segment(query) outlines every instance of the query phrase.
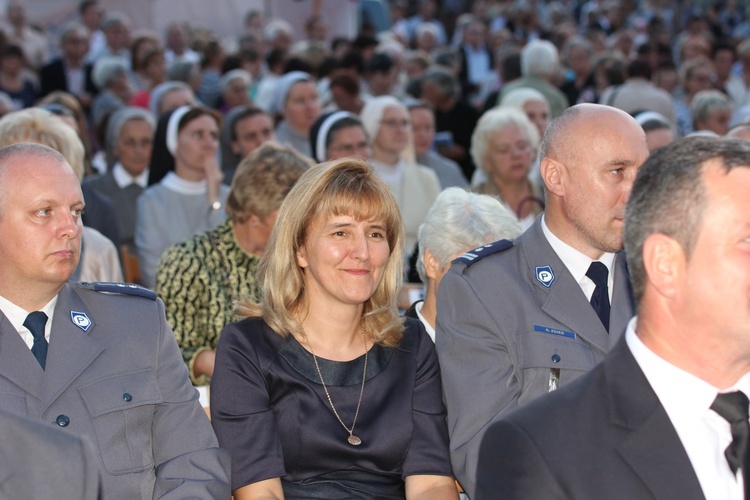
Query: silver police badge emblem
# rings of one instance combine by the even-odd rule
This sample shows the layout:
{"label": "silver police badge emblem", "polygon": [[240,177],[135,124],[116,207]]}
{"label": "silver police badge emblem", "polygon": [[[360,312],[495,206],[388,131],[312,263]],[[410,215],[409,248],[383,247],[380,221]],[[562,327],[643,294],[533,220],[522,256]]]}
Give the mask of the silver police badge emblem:
{"label": "silver police badge emblem", "polygon": [[547,288],[550,288],[555,279],[555,276],[552,270],[551,266],[540,266],[535,269],[536,278],[541,284]]}
{"label": "silver police badge emblem", "polygon": [[81,312],[71,311],[71,319],[73,323],[78,327],[85,332],[89,329],[92,323],[89,317],[85,313]]}

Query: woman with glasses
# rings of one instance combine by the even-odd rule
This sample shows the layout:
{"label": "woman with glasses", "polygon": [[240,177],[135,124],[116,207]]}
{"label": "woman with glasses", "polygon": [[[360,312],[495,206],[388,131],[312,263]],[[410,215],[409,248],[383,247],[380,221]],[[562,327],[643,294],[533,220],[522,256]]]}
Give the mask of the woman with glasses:
{"label": "woman with glasses", "polygon": [[407,254],[412,254],[416,245],[418,228],[436,199],[441,189],[437,176],[431,169],[417,164],[414,159],[415,155],[412,140],[410,115],[405,105],[392,96],[379,96],[368,101],[361,115],[365,130],[372,141],[372,153],[370,161],[379,177],[387,184],[395,198],[403,218]]}

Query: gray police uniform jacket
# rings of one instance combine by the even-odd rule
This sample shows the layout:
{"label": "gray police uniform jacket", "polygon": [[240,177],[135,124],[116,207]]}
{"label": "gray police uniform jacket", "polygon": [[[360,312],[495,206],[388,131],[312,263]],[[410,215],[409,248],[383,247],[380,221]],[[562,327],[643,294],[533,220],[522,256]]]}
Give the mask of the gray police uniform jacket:
{"label": "gray police uniform jacket", "polygon": [[100,498],[100,480],[94,450],[89,440],[83,439],[37,421],[0,411],[0,427],[2,434],[0,441],[0,498],[9,499],[96,500]]}
{"label": "gray police uniform jacket", "polygon": [[[218,445],[217,440],[188,375],[173,334],[166,321],[163,304],[152,292],[133,285],[69,283],[60,291],[54,312],[45,372],[6,317],[0,313],[0,406],[10,412],[38,419],[80,436],[85,436],[95,444],[105,499],[198,498],[229,498],[229,457]],[[103,293],[94,289],[123,290],[127,293]]]}
{"label": "gray police uniform jacket", "polygon": [[441,369],[445,403],[447,407],[452,464],[455,475],[470,497],[474,491],[478,456],[482,437],[488,426],[519,406],[572,380],[595,366],[622,335],[634,311],[624,254],[618,254],[615,260],[610,329],[608,334],[580,287],[544,236],[540,216],[529,229],[513,242],[503,240],[470,252],[456,260],[439,287],[436,332],[436,346]]}

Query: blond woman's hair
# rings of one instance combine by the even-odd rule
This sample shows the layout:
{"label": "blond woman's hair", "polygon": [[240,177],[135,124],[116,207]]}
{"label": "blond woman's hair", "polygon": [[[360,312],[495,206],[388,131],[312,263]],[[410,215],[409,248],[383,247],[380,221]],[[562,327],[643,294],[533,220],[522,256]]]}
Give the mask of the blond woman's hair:
{"label": "blond woman's hair", "polygon": [[345,158],[313,166],[300,177],[282,204],[266,249],[258,266],[257,277],[264,298],[259,302],[244,300],[237,305],[236,314],[241,317],[261,317],[275,332],[284,337],[290,333],[302,336],[302,327],[297,317],[310,312],[301,310],[305,291],[303,270],[298,265],[297,254],[305,242],[308,229],[317,218],[344,215],[352,216],[359,220],[378,220],[385,224],[390,253],[382,279],[373,295],[364,303],[363,326],[365,333],[373,342],[386,346],[398,346],[404,327],[396,305],[397,295],[402,283],[404,232],[400,211],[388,187],[378,178],[369,164],[357,158]]}

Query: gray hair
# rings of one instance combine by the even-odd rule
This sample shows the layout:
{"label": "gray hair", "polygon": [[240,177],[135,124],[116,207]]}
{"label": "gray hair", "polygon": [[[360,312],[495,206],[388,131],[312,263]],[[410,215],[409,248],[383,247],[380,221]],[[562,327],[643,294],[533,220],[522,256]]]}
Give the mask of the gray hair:
{"label": "gray hair", "polygon": [[107,128],[107,155],[110,156],[118,140],[121,131],[124,125],[131,121],[143,121],[150,125],[153,131],[155,131],[156,123],[154,116],[148,111],[142,108],[134,107],[124,107],[114,112],[109,121]]}
{"label": "gray hair", "polygon": [[94,83],[98,88],[103,89],[107,88],[120,78],[128,75],[128,63],[124,58],[117,56],[103,56],[96,61],[92,70],[92,79]]}
{"label": "gray hair", "polygon": [[451,72],[444,68],[440,67],[432,67],[426,71],[422,77],[422,84],[430,82],[434,84],[442,94],[455,97],[459,95],[460,91],[459,83],[455,76]]}
{"label": "gray hair", "polygon": [[725,94],[717,90],[703,90],[696,93],[690,104],[691,117],[694,123],[707,121],[712,114],[719,110],[725,110],[731,112],[733,108],[730,100]]}
{"label": "gray hair", "polygon": [[579,48],[585,50],[590,58],[593,54],[593,48],[591,42],[582,36],[580,35],[574,35],[566,41],[564,45],[563,45],[561,57],[563,61],[567,63],[571,53],[574,49]]}
{"label": "gray hair", "polygon": [[222,94],[228,90],[231,83],[236,80],[242,80],[245,87],[249,87],[252,83],[252,78],[251,74],[247,71],[242,69],[235,69],[229,71],[222,76],[219,83]]}
{"label": "gray hair", "polygon": [[559,58],[558,51],[554,44],[545,40],[532,40],[521,50],[521,72],[523,76],[545,78],[557,71],[559,66]]}
{"label": "gray hair", "polygon": [[490,110],[483,114],[478,122],[472,136],[470,153],[475,165],[482,168],[484,158],[487,152],[492,134],[505,127],[510,126],[515,126],[526,138],[531,148],[536,152],[539,146],[539,132],[524,113],[520,110],[508,107],[498,107]]}
{"label": "gray hair", "polygon": [[508,107],[522,110],[524,105],[528,102],[533,101],[544,102],[549,112],[549,105],[548,101],[544,95],[536,89],[529,87],[518,87],[504,93],[499,107]]}
{"label": "gray hair", "polygon": [[120,12],[111,12],[105,16],[101,23],[100,28],[102,31],[106,31],[110,28],[116,26],[121,26],[130,27],[131,23],[129,17],[124,14]]}
{"label": "gray hair", "polygon": [[458,187],[450,187],[440,193],[418,230],[419,253],[416,265],[419,275],[423,282],[427,282],[424,258],[427,248],[438,261],[442,269],[449,264],[450,259],[458,253],[502,239],[514,239],[523,232],[516,216],[495,197],[468,192]]}
{"label": "gray hair", "polygon": [[68,36],[72,34],[78,34],[88,39],[89,35],[89,31],[86,26],[78,22],[71,22],[64,25],[60,32],[59,36],[60,42],[65,42]]}
{"label": "gray hair", "polygon": [[149,103],[149,108],[154,116],[158,118],[160,111],[161,103],[165,95],[176,90],[183,90],[187,91],[191,94],[194,95],[192,88],[187,83],[180,81],[166,81],[156,86],[151,92]]}
{"label": "gray hair", "polygon": [[198,62],[185,60],[181,61],[176,61],[172,63],[168,70],[168,81],[180,81],[185,83],[189,83],[193,77],[200,74],[200,68]]}
{"label": "gray hair", "polygon": [[282,19],[273,19],[267,22],[263,32],[265,40],[272,41],[276,39],[279,35],[283,33],[292,36],[293,34],[293,29],[291,25],[286,21]]}
{"label": "gray hair", "polygon": [[637,303],[642,299],[647,280],[643,259],[643,248],[645,241],[650,235],[660,233],[678,241],[686,257],[690,257],[701,229],[703,214],[706,207],[706,187],[702,177],[706,162],[717,159],[727,173],[736,167],[750,167],[750,140],[709,137],[687,137],[662,148],[651,155],[640,170],[634,183],[626,209],[623,238],[634,295]]}

